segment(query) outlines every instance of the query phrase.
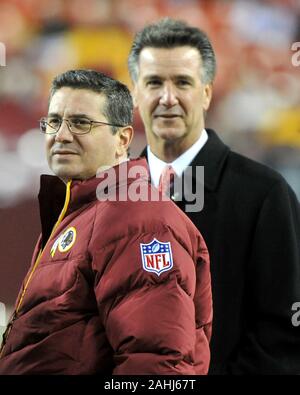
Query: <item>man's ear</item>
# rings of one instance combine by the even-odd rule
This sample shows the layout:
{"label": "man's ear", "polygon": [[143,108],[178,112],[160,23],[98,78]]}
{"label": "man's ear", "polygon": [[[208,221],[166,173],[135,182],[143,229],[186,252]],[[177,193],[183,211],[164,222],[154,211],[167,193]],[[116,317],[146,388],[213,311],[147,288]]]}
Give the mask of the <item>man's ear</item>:
{"label": "man's ear", "polygon": [[133,138],[134,131],[132,126],[126,126],[121,128],[120,128],[117,133],[119,139],[116,153],[117,157],[127,156],[127,152]]}
{"label": "man's ear", "polygon": [[212,84],[210,83],[211,84],[207,84],[204,86],[203,99],[203,108],[206,112],[207,111],[210,105],[210,104],[212,97]]}

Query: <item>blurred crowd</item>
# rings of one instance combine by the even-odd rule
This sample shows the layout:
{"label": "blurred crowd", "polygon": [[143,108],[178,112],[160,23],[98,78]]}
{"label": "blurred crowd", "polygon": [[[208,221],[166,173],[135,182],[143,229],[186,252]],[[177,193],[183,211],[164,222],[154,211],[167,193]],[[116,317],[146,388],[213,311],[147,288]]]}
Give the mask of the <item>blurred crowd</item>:
{"label": "blurred crowd", "polygon": [[[217,129],[224,140],[235,149],[278,170],[285,176],[300,198],[300,66],[292,63],[292,44],[300,41],[300,0],[264,0],[257,1],[233,0],[34,0],[0,0],[0,42],[5,45],[6,66],[0,66],[0,208],[12,206],[21,200],[37,195],[39,174],[49,172],[44,157],[43,138],[38,129],[38,119],[47,113],[47,98],[51,80],[57,73],[74,68],[91,68],[100,70],[131,86],[127,69],[127,58],[134,33],[148,23],[166,16],[184,20],[205,30],[212,40],[216,52],[218,65],[212,105],[208,115],[206,125]],[[133,156],[138,155],[145,143],[142,122],[135,113],[135,139],[132,149]]]}

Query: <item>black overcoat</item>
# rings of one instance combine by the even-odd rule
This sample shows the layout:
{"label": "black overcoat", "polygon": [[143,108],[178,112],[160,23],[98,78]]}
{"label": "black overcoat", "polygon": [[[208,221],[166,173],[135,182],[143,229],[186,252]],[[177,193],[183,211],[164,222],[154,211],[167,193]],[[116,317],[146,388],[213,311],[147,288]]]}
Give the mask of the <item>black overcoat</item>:
{"label": "black overcoat", "polygon": [[[187,214],[203,235],[210,252],[214,314],[211,347],[211,374],[300,374],[300,315],[296,312],[300,304],[300,214],[299,203],[294,193],[282,176],[269,168],[232,151],[222,142],[214,131],[208,129],[208,141],[191,163],[193,170],[193,189],[190,194],[188,180],[182,198],[175,203]],[[200,212],[187,212],[186,204],[192,193],[200,189],[201,177],[197,176],[195,170],[196,166],[204,166],[204,206]]]}

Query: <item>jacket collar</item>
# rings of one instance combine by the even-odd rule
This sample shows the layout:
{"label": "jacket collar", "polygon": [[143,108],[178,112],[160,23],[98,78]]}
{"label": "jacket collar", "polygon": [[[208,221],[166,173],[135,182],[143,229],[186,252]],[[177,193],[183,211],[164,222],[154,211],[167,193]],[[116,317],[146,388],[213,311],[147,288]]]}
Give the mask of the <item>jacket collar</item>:
{"label": "jacket collar", "polygon": [[98,173],[97,176],[87,180],[81,181],[76,180],[72,182],[71,195],[70,210],[73,211],[86,203],[96,200],[98,196],[104,192],[106,197],[110,190],[113,193],[120,190],[122,186],[127,186],[138,180],[144,179],[146,182],[150,182],[150,175],[147,163],[147,160],[138,158],[123,162],[104,171]]}
{"label": "jacket collar", "polygon": [[[197,166],[204,166],[204,182],[205,188],[212,191],[216,189],[219,182],[224,165],[227,157],[230,151],[229,147],[223,143],[217,135],[214,130],[210,129],[206,129],[208,136],[208,140],[190,164],[193,168]],[[198,180],[198,172],[193,172],[193,178],[195,178],[198,183],[202,182],[201,178]],[[145,148],[141,154],[143,156],[147,159],[147,149]]]}
{"label": "jacket collar", "polygon": [[[150,176],[146,160],[144,159],[137,159],[124,162],[111,168],[104,172],[100,172],[97,176],[83,181],[77,180],[72,181],[70,199],[65,216],[66,216],[80,208],[84,205],[96,200],[98,194],[105,188],[114,188],[118,190],[118,186],[131,184],[133,182],[141,179],[150,182]],[[40,212],[42,231],[42,243],[44,246],[64,206],[66,194],[66,186],[58,177],[49,175],[42,175],[39,196]]]}
{"label": "jacket collar", "polygon": [[[146,180],[150,179],[148,166],[146,160],[141,158],[123,162],[120,164],[112,167],[105,171],[101,172],[96,176],[86,180],[73,180],[71,186],[71,195],[69,207],[69,210],[73,211],[80,205],[96,200],[96,189],[101,186],[101,181],[106,180],[105,187],[116,187],[122,184],[130,184],[138,178],[142,178]],[[59,205],[64,202],[66,190],[66,185],[56,176],[46,175],[42,175],[39,197],[41,202],[56,203]],[[135,167],[137,169],[141,168],[141,173],[130,171]],[[111,177],[113,173],[115,177]],[[138,173],[139,177],[136,176]]]}
{"label": "jacket collar", "polygon": [[225,145],[213,130],[207,128],[208,136],[208,140],[200,152],[195,157],[191,164],[192,167],[197,166],[204,166],[204,184],[207,189],[212,191],[215,190],[219,182],[226,159],[230,151],[229,147]]}

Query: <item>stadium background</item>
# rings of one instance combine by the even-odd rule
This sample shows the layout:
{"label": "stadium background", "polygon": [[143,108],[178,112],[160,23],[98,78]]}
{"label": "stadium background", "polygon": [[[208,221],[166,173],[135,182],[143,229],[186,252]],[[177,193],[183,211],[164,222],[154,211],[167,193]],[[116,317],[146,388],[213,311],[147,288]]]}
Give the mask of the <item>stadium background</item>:
{"label": "stadium background", "polygon": [[[218,68],[212,105],[205,124],[218,130],[224,141],[243,154],[267,164],[282,173],[300,198],[300,65],[293,64],[292,44],[300,41],[300,0],[229,1],[215,0],[7,0],[0,0],[0,41],[6,47],[6,65],[0,67],[0,301],[6,305],[8,314],[15,300],[22,279],[27,271],[34,245],[40,229],[36,196],[38,192],[40,173],[49,173],[44,157],[43,137],[38,130],[38,119],[46,114],[49,85],[55,75],[65,70],[73,68],[93,68],[105,72],[131,86],[127,69],[127,56],[134,33],[146,24],[165,16],[183,19],[204,29],[211,38],[216,51]],[[139,115],[135,113],[135,139],[131,150],[134,156],[138,155],[145,143],[142,124]]]}

